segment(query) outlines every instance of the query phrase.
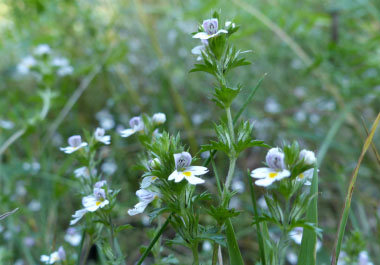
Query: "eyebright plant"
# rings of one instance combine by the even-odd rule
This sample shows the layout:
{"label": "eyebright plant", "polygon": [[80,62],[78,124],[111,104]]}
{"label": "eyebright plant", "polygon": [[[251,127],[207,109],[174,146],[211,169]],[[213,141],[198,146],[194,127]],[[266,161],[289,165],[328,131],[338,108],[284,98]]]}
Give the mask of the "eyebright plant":
{"label": "eyebright plant", "polygon": [[[230,42],[230,38],[240,27],[233,22],[222,20],[216,11],[211,19],[204,20],[192,37],[201,43],[191,51],[197,56],[198,62],[190,72],[203,72],[215,78],[214,88],[207,93],[212,94],[212,100],[220,110],[220,118],[214,122],[215,138],[202,146],[198,153],[181,143],[180,133],[172,134],[162,128],[167,119],[165,113],[157,113],[152,116],[143,113],[130,119],[129,128],[119,131],[120,136],[140,143],[143,151],[139,154],[140,162],[137,168],[142,172],[139,188],[131,199],[131,207],[128,211],[128,215],[137,217],[144,212],[149,214],[150,222],[158,227],[148,232],[152,242],[145,249],[136,264],[141,264],[152,251],[154,264],[176,264],[180,263],[174,256],[163,256],[162,236],[165,229],[169,226],[174,230],[175,236],[165,241],[167,245],[181,245],[189,249],[193,254],[192,265],[205,264],[198,252],[200,244],[212,242],[212,252],[207,259],[212,265],[223,264],[223,259],[228,253],[229,263],[235,265],[244,264],[235,233],[232,220],[240,213],[230,205],[231,199],[238,194],[231,190],[231,185],[236,176],[236,162],[246,149],[254,147],[268,148],[264,166],[252,170],[249,177],[254,213],[252,224],[256,229],[261,254],[257,264],[283,265],[291,238],[302,245],[305,237],[294,237],[300,230],[305,231],[320,232],[315,223],[307,221],[308,207],[316,195],[310,191],[318,172],[315,154],[309,150],[300,150],[297,142],[274,148],[253,137],[254,124],[249,121],[239,118],[252,99],[261,81],[251,92],[247,100],[234,114],[234,101],[243,89],[243,84],[229,82],[228,74],[236,68],[251,64],[244,56],[249,51],[240,51]],[[97,128],[92,134],[85,132],[83,141],[80,135],[69,136],[67,147],[62,147],[61,151],[76,158],[79,167],[73,171],[81,196],[81,203],[73,214],[70,224],[77,230],[68,232],[65,238],[72,246],[81,246],[77,257],[79,264],[84,263],[83,252],[84,242],[87,240],[98,247],[108,264],[122,264],[126,253],[121,253],[117,237],[120,231],[131,228],[128,224],[118,226],[114,224],[114,209],[119,191],[112,189],[112,184],[99,171],[97,167],[101,161],[98,150],[101,145],[111,145],[111,138],[103,128]],[[61,249],[40,258],[46,263],[59,261],[70,264],[74,255],[68,255]],[[265,208],[257,209],[253,183],[265,192]],[[217,152],[228,160],[228,170],[222,173],[223,166],[215,160]],[[216,185],[218,193],[213,195],[207,189],[208,185]],[[270,236],[268,228],[273,226],[279,235]],[[208,158],[202,163],[199,158],[200,153],[209,154]],[[40,53],[46,54],[48,49],[42,47]],[[317,242],[310,244],[316,248]]]}

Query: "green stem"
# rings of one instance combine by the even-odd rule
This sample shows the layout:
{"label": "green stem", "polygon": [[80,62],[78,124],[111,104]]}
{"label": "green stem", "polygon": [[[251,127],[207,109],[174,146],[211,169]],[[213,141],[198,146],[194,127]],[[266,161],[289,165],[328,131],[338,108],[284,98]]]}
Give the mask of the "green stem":
{"label": "green stem", "polygon": [[191,264],[195,265],[199,265],[198,247],[198,243],[195,243],[192,248],[193,258],[193,263]]}
{"label": "green stem", "polygon": [[168,225],[170,221],[172,214],[167,218],[167,219],[160,229],[159,230],[153,239],[150,243],[148,247],[144,252],[140,259],[138,261],[136,265],[141,265],[153,247],[158,240],[161,236],[164,231]]}
{"label": "green stem", "polygon": [[77,265],[80,265],[81,263],[81,256],[84,243],[86,234],[85,230],[83,230],[81,239],[80,246],[78,250],[78,256]]}

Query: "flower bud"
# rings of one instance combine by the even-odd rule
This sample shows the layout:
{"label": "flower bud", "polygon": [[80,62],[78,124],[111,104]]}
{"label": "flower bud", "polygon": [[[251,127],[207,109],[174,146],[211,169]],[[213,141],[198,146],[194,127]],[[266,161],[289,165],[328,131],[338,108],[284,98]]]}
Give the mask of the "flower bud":
{"label": "flower bud", "polygon": [[161,164],[160,160],[158,159],[160,158],[155,158],[151,160],[150,159],[149,164],[150,168],[155,169],[157,169]]}
{"label": "flower bud", "polygon": [[281,170],[286,169],[285,162],[284,160],[285,156],[283,152],[282,152],[280,148],[276,147],[269,150],[266,156],[266,162],[270,168],[278,170]]}
{"label": "flower bud", "polygon": [[166,115],[163,113],[155,113],[152,118],[153,122],[158,125],[158,124],[162,124],[165,123],[166,119]]}
{"label": "flower bud", "polygon": [[309,150],[303,149],[301,151],[299,156],[300,160],[303,160],[305,164],[309,165],[313,165],[316,161],[315,153],[314,152]]}

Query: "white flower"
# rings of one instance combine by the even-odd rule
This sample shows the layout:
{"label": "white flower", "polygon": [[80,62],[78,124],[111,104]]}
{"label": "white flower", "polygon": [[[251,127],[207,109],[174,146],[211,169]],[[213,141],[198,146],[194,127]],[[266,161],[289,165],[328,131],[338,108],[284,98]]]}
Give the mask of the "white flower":
{"label": "white flower", "polygon": [[197,38],[205,40],[215,37],[223,33],[225,34],[228,33],[225,29],[218,30],[218,19],[214,18],[212,19],[204,20],[202,25],[205,32],[199,32],[193,36],[193,38]]}
{"label": "white flower", "polygon": [[158,124],[162,124],[165,123],[166,119],[166,115],[163,113],[155,113],[152,118],[153,123],[154,123],[158,125]]}
{"label": "white flower", "polygon": [[83,196],[82,203],[86,210],[90,212],[94,212],[100,208],[102,208],[107,205],[109,204],[109,202],[106,198],[105,190],[100,188],[94,188],[93,194],[84,197]]}
{"label": "white flower", "polygon": [[80,233],[79,233],[75,227],[72,227],[68,228],[66,233],[64,237],[65,241],[69,243],[70,245],[74,246],[78,246],[80,244],[82,237]]}
{"label": "white flower", "polygon": [[145,189],[149,187],[153,182],[157,180],[158,177],[156,176],[146,176],[148,177],[144,177],[140,185],[141,190],[142,189]]}
{"label": "white flower", "polygon": [[225,27],[227,28],[231,26],[233,27],[231,28],[235,28],[235,23],[234,23],[230,21],[226,21],[225,23]]}
{"label": "white flower", "polygon": [[34,57],[30,56],[26,56],[28,57],[23,58],[19,64],[18,63],[17,70],[20,74],[25,75],[29,73],[31,68],[36,65],[37,65],[37,62]]}
{"label": "white flower", "polygon": [[368,252],[366,251],[362,251],[359,253],[358,264],[359,265],[373,265],[373,264],[370,260],[368,254]]}
{"label": "white flower", "polygon": [[259,179],[255,181],[256,185],[265,187],[269,186],[275,182],[288,177],[290,176],[290,172],[286,169],[282,170],[278,170],[270,168],[257,168],[251,172],[251,177]]}
{"label": "white flower", "polygon": [[106,193],[104,189],[102,187],[106,186],[106,181],[103,180],[98,182],[94,184],[93,194],[86,196],[82,198],[82,204],[84,208],[85,209],[77,210],[73,216],[73,220],[70,221],[70,225],[74,225],[75,224],[88,212],[94,212],[100,208],[102,208],[109,204],[109,202],[106,197]]}
{"label": "white flower", "polygon": [[105,130],[102,128],[100,128],[98,127],[95,132],[94,135],[96,140],[103,143],[104,144],[109,145],[110,143],[111,136],[107,135],[105,135]]}
{"label": "white flower", "polygon": [[144,124],[142,119],[140,118],[142,117],[133,117],[129,122],[131,128],[126,129],[120,132],[121,137],[128,137],[133,134],[137,132],[143,131],[144,129]]}
{"label": "white flower", "polygon": [[299,158],[304,161],[304,163],[308,165],[312,165],[315,164],[316,160],[315,154],[314,152],[309,150],[303,149],[300,153]]}
{"label": "white flower", "polygon": [[41,44],[37,46],[34,50],[34,54],[40,56],[47,54],[50,54],[51,53],[51,49],[49,45],[45,44]]}
{"label": "white flower", "polygon": [[[88,168],[86,167],[82,167],[78,168],[74,170],[74,174],[76,178],[80,178],[82,177],[86,179],[90,178],[90,173]],[[97,172],[96,169],[93,169],[91,173],[92,173],[92,175],[96,175]]]}
{"label": "white flower", "polygon": [[302,241],[303,232],[303,228],[301,227],[297,227],[293,229],[289,234],[290,238],[297,244],[300,245]]}
{"label": "white flower", "polygon": [[66,255],[65,251],[62,246],[58,249],[59,250],[54,252],[49,255],[43,255],[40,257],[40,261],[45,263],[46,264],[54,264],[55,262],[62,261],[66,259]]}
{"label": "white flower", "polygon": [[52,59],[51,64],[52,66],[59,67],[64,67],[69,65],[69,62],[67,58],[61,57],[56,57]]}
{"label": "white flower", "polygon": [[108,110],[102,110],[96,114],[96,118],[99,122],[102,128],[106,129],[104,130],[109,130],[113,128],[114,128],[115,124],[113,117]]}
{"label": "white flower", "polygon": [[286,255],[288,262],[293,265],[297,264],[298,260],[298,256],[293,252],[289,251]]}
{"label": "white flower", "polygon": [[60,67],[57,71],[58,76],[64,77],[63,76],[71,75],[73,73],[74,69],[72,66],[68,65],[69,66]]}
{"label": "white flower", "polygon": [[286,169],[285,160],[285,156],[283,152],[282,152],[280,148],[276,147],[277,148],[271,148],[268,152],[266,156],[266,162],[270,168],[278,170]]}
{"label": "white flower", "polygon": [[309,186],[311,185],[311,181],[313,177],[314,171],[314,169],[312,168],[310,169],[309,169],[305,171],[298,176],[297,176],[296,180],[299,181],[304,181],[304,185]]}
{"label": "white flower", "polygon": [[115,173],[117,169],[118,168],[116,163],[112,160],[110,160],[106,161],[106,162],[102,164],[101,168],[102,172],[106,173],[107,175],[111,175]]}
{"label": "white flower", "polygon": [[129,209],[127,213],[131,216],[139,214],[143,212],[147,206],[149,204],[154,200],[158,198],[159,196],[159,194],[158,193],[143,189],[139,189],[141,190],[136,191],[136,195],[139,199],[139,202],[135,205],[133,209]]}
{"label": "white flower", "polygon": [[206,174],[209,170],[205,167],[201,166],[190,166],[191,164],[192,159],[191,155],[187,152],[181,152],[183,153],[174,154],[175,166],[175,170],[168,178],[168,180],[174,180],[176,183],[181,181],[185,178],[189,183],[194,185],[203,183],[206,182],[202,179],[195,176],[197,176]]}
{"label": "white flower", "polygon": [[199,46],[195,46],[191,51],[192,54],[197,55],[198,55],[197,57],[197,61],[203,60],[202,59],[202,52],[206,51],[205,50],[205,46],[203,45],[197,45]]}
{"label": "white flower", "polygon": [[72,153],[88,145],[86,142],[82,142],[81,136],[79,135],[75,135],[68,138],[68,142],[69,146],[65,147],[61,147],[60,150],[68,154]]}

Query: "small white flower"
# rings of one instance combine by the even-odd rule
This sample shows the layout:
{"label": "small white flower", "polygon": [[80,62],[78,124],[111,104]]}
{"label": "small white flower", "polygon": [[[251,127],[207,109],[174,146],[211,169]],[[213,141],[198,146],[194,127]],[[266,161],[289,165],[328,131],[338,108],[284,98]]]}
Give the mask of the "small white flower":
{"label": "small white flower", "polygon": [[290,238],[297,244],[300,245],[302,241],[303,232],[303,228],[301,227],[297,227],[293,229],[289,234]]}
{"label": "small white flower", "polygon": [[181,181],[185,178],[190,184],[195,185],[200,184],[206,182],[202,179],[195,176],[197,176],[206,174],[209,170],[205,167],[201,166],[190,166],[191,164],[192,159],[191,155],[187,152],[181,152],[183,153],[174,154],[175,166],[175,170],[168,178],[168,180],[173,180],[177,183]]}
{"label": "small white flower", "polygon": [[[81,167],[79,168],[78,168],[74,170],[74,174],[76,178],[80,178],[82,177],[86,179],[90,178],[90,174],[91,175],[88,168],[86,167]],[[92,175],[96,175],[96,169],[94,169],[93,168]]]}
{"label": "small white flower", "polygon": [[105,129],[105,130],[109,130],[113,128],[114,128],[115,124],[113,117],[108,110],[102,110],[96,114],[96,118],[99,122],[101,127]]}
{"label": "small white flower", "polygon": [[20,74],[25,75],[29,73],[31,68],[38,64],[35,58],[31,56],[26,56],[28,57],[23,58],[19,64],[18,63],[17,70]]}
{"label": "small white flower", "polygon": [[139,189],[141,190],[136,191],[136,195],[139,199],[139,202],[135,205],[133,209],[129,209],[127,213],[131,216],[139,214],[143,212],[144,212],[145,208],[154,200],[160,197],[158,193],[143,189]]}
{"label": "small white flower", "polygon": [[298,256],[293,252],[291,252],[289,251],[286,255],[288,262],[293,265],[297,264],[298,260]]}
{"label": "small white flower", "polygon": [[62,76],[61,77],[65,76],[70,75],[74,72],[74,68],[72,66],[68,65],[69,66],[60,67],[57,71],[58,76]]}
{"label": "small white flower", "polygon": [[69,146],[65,147],[61,147],[60,150],[68,154],[70,154],[88,145],[86,142],[82,142],[81,136],[79,135],[75,135],[68,138],[68,142]]}
{"label": "small white flower", "polygon": [[78,246],[80,244],[82,237],[80,233],[79,233],[75,227],[72,227],[68,228],[66,233],[64,237],[65,241],[69,243],[70,245],[74,246]]}
{"label": "small white flower", "polygon": [[110,144],[111,136],[107,135],[105,135],[105,130],[102,128],[100,128],[98,127],[95,132],[94,134],[95,138],[98,142],[102,142],[104,144],[108,145]]}
{"label": "small white flower", "polygon": [[106,186],[106,181],[103,180],[98,182],[94,184],[93,194],[86,196],[82,198],[82,204],[84,207],[84,209],[77,210],[74,215],[72,215],[73,219],[70,221],[70,225],[74,225],[75,224],[88,212],[94,212],[100,208],[102,208],[109,204],[109,202],[106,197],[106,193],[104,189],[102,187]]}
{"label": "small white flower", "polygon": [[156,176],[146,176],[148,177],[144,177],[140,185],[141,190],[142,189],[145,189],[149,187],[153,182],[157,180],[158,177]]}
{"label": "small white flower", "polygon": [[370,261],[369,256],[367,251],[362,251],[359,253],[358,264],[359,265],[372,265],[374,264]]}
{"label": "small white flower", "polygon": [[269,186],[275,182],[281,180],[290,176],[290,172],[286,169],[282,170],[278,170],[270,168],[257,168],[251,172],[251,177],[259,179],[255,181],[256,185],[265,187]]}
{"label": "small white flower", "polygon": [[58,249],[59,250],[54,252],[49,255],[43,255],[40,257],[40,261],[45,263],[46,264],[54,264],[55,262],[62,261],[66,259],[66,255],[65,251],[62,246]]}
{"label": "small white flower", "polygon": [[304,185],[309,186],[311,185],[311,181],[313,177],[314,171],[314,169],[312,168],[310,169],[309,169],[305,171],[298,176],[296,177],[297,181],[304,181]]}
{"label": "small white flower", "polygon": [[103,172],[108,175],[111,175],[115,173],[117,169],[118,168],[116,163],[112,160],[110,160],[106,161],[106,162],[102,164],[101,168],[102,172]]}
{"label": "small white flower", "polygon": [[166,115],[163,113],[155,113],[152,117],[152,119],[153,123],[157,124],[157,125],[165,123],[166,119]]}
{"label": "small white flower", "polygon": [[198,55],[197,57],[197,61],[203,60],[202,59],[202,52],[206,51],[205,50],[205,46],[203,45],[197,45],[199,46],[195,46],[191,51],[192,54],[197,55]]}
{"label": "small white flower", "polygon": [[29,203],[28,208],[28,209],[34,212],[36,212],[40,210],[41,208],[41,204],[40,202],[36,200],[33,200]]}
{"label": "small white flower", "polygon": [[144,130],[144,124],[142,119],[140,118],[142,117],[133,117],[129,122],[131,128],[126,129],[120,132],[121,137],[128,137],[133,134],[137,132],[140,132]]}
{"label": "small white flower", "polygon": [[316,160],[315,154],[314,152],[309,150],[303,149],[300,153],[299,158],[305,162],[305,164],[310,165],[311,165],[315,164]]}
{"label": "small white flower", "polygon": [[204,30],[204,32],[199,32],[193,36],[193,38],[197,38],[205,40],[215,37],[223,33],[225,34],[228,33],[225,29],[218,30],[218,19],[214,18],[212,19],[204,20],[202,25]]}
{"label": "small white flower", "polygon": [[41,44],[37,46],[34,50],[34,54],[38,56],[43,56],[41,55],[49,54],[51,53],[51,49],[49,45],[47,44]]}
{"label": "small white flower", "polygon": [[230,21],[226,21],[225,23],[225,27],[227,28],[231,26],[233,27],[231,28],[235,28],[236,25],[234,25],[236,24]]}
{"label": "small white flower", "polygon": [[59,67],[64,67],[69,65],[69,62],[67,58],[61,57],[56,57],[52,59],[51,64],[52,66]]}
{"label": "small white flower", "polygon": [[100,188],[94,188],[93,194],[84,197],[83,196],[82,203],[86,210],[90,212],[94,212],[100,208],[102,208],[107,205],[109,204],[109,202],[106,198],[105,190]]}

